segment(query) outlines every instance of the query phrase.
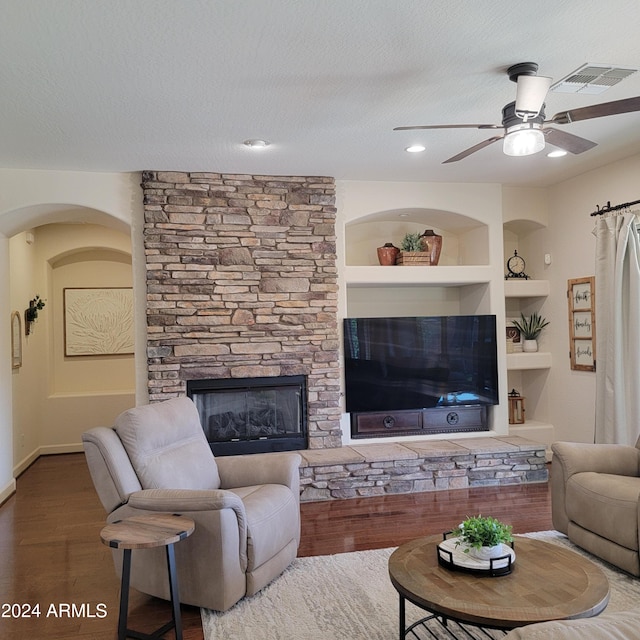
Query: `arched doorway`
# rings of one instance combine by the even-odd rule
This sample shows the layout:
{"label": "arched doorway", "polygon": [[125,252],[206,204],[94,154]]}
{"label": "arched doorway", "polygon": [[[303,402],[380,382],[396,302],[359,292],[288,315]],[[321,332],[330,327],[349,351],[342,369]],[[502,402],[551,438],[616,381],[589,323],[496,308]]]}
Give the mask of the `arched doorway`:
{"label": "arched doorway", "polygon": [[[142,226],[142,195],[139,186],[140,177],[138,173],[118,174],[0,169],[0,304],[5,311],[0,318],[0,352],[2,356],[0,367],[0,501],[6,499],[15,489],[14,448],[14,430],[19,444],[22,424],[14,429],[13,384],[14,372],[11,367],[11,310],[25,311],[23,307],[37,292],[46,297],[46,293],[35,291],[34,287],[47,282],[46,274],[51,268],[47,260],[41,261],[38,274],[23,266],[28,262],[16,264],[16,248],[10,252],[10,244],[22,235],[20,252],[32,248],[25,237],[44,225],[95,225],[124,234],[128,238],[130,247],[127,252],[132,258],[134,299],[136,323],[136,345],[137,379],[136,388],[139,402],[144,400],[146,385],[145,348],[144,337],[144,273],[141,243],[131,242],[132,233],[138,233]],[[49,357],[49,342],[35,349],[38,355],[45,354]],[[27,400],[40,389],[26,389],[21,392]],[[37,439],[43,432],[48,436],[46,422],[38,425]],[[18,299],[13,302],[11,295],[12,287],[19,292]],[[89,403],[96,408],[105,400],[94,399]],[[47,301],[46,311],[51,311],[54,306],[53,299]],[[49,384],[48,363],[45,384]],[[136,274],[136,253],[139,273]]]}

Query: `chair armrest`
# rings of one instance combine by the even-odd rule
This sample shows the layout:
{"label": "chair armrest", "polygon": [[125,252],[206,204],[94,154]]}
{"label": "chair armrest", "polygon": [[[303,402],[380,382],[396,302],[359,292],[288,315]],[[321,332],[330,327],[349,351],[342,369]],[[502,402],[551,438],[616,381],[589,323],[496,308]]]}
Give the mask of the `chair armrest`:
{"label": "chair armrest", "polygon": [[197,511],[217,510],[229,508],[237,512],[239,519],[245,520],[245,510],[241,499],[234,492],[219,490],[162,489],[146,489],[134,493],[129,497],[128,505],[133,508],[157,512],[179,512],[183,513]]}
{"label": "chair armrest", "polygon": [[290,452],[231,456],[224,456],[216,457],[221,483],[221,488],[226,489],[265,484],[281,484],[290,488],[295,495],[299,496],[299,467],[301,460],[300,454]]}
{"label": "chair armrest", "polygon": [[[126,505],[109,517],[107,521],[113,521],[114,517],[125,518],[144,512],[180,513],[196,521],[196,532],[192,538],[207,539],[207,545],[213,544],[218,548],[225,545],[223,532],[224,522],[234,523],[230,526],[234,529],[237,522],[237,531],[234,536],[237,546],[233,552],[238,554],[242,570],[246,570],[247,562],[247,519],[244,504],[238,496],[230,491],[218,490],[161,489],[140,490],[131,495]],[[229,510],[233,511],[235,519],[229,517]]]}
{"label": "chair armrest", "polygon": [[639,473],[640,450],[630,445],[600,444],[565,442],[557,442],[552,444],[553,460],[561,465],[565,482],[575,473],[586,472],[604,473],[617,475],[637,477]]}

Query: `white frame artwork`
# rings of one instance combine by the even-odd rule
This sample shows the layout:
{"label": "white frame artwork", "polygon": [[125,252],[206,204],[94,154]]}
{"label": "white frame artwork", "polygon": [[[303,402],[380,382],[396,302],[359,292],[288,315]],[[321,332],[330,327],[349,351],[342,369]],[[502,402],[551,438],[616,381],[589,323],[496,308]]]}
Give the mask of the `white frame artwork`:
{"label": "white frame artwork", "polygon": [[132,288],[67,288],[63,289],[64,305],[64,330],[65,356],[71,357],[79,356],[130,355],[134,350],[134,313]]}

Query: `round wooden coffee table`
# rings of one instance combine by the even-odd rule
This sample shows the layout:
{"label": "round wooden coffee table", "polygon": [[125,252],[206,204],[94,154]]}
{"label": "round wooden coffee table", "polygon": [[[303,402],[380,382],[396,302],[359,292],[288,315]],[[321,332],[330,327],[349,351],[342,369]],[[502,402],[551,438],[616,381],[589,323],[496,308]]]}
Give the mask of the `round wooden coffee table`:
{"label": "round wooden coffee table", "polygon": [[[392,553],[389,560],[389,573],[391,581],[400,597],[399,639],[403,640],[411,628],[433,622],[446,625],[449,620],[465,624],[505,630],[538,622],[595,616],[602,612],[609,600],[609,583],[603,571],[591,561],[563,546],[515,535],[514,547],[516,558],[512,572],[506,576],[494,577],[451,570],[438,564],[436,548],[443,536],[432,536],[412,541],[401,546]],[[405,607],[406,600],[433,614],[406,628]]]}

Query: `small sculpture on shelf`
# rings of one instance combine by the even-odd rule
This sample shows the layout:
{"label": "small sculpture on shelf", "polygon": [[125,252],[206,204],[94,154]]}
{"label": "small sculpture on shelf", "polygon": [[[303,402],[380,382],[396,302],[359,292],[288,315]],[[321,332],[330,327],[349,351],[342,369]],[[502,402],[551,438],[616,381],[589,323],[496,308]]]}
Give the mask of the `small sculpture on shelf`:
{"label": "small sculpture on shelf", "polygon": [[438,235],[431,229],[426,229],[420,237],[421,241],[422,251],[429,253],[431,266],[438,266],[442,245],[442,236]]}
{"label": "small sculpture on shelf", "polygon": [[377,252],[378,258],[380,265],[385,266],[390,266],[395,265],[398,256],[400,252],[400,249],[396,247],[390,242],[389,242],[380,247],[377,248]]}
{"label": "small sculpture on shelf", "polygon": [[524,404],[525,398],[521,396],[517,390],[513,389],[508,395],[508,420],[509,424],[525,424],[525,408]]}

